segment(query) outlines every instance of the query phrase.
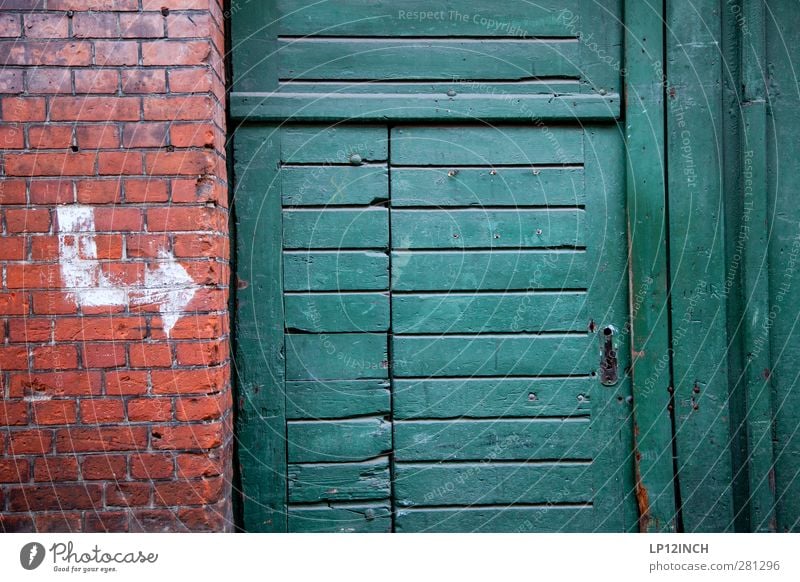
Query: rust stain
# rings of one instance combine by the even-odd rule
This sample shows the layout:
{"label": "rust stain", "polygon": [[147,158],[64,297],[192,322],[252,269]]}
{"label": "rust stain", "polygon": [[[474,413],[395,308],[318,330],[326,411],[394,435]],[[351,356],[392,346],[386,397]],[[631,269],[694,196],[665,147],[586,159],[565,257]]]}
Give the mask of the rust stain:
{"label": "rust stain", "polygon": [[642,480],[641,463],[641,454],[638,450],[638,446],[639,428],[637,423],[634,423],[633,429],[634,435],[634,457],[635,479],[635,493],[639,516],[638,523],[640,532],[645,533],[648,531],[651,520],[649,494]]}

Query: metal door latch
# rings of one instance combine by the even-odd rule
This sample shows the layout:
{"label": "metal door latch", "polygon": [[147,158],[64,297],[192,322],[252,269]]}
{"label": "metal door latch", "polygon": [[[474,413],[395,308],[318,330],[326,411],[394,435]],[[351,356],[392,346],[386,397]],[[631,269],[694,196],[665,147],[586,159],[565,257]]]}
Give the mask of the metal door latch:
{"label": "metal door latch", "polygon": [[616,339],[617,330],[612,326],[606,326],[602,331],[601,339],[602,343],[600,370],[600,379],[602,384],[608,386],[615,385],[618,381],[618,363]]}

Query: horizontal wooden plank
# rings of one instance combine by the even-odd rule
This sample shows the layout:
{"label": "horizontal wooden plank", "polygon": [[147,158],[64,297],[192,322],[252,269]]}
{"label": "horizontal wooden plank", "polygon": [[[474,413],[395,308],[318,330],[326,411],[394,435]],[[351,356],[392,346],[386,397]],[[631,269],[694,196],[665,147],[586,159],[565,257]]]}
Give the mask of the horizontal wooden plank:
{"label": "horizontal wooden plank", "polygon": [[291,381],[286,383],[286,416],[290,419],[305,419],[336,418],[366,415],[381,415],[389,413],[391,406],[390,386],[388,380],[382,379],[365,380]]}
{"label": "horizontal wooden plank", "polygon": [[393,387],[393,414],[395,419],[434,418],[524,417],[586,415],[590,413],[592,388],[598,383],[595,377],[578,378],[497,378],[485,379],[473,378],[443,379],[395,380]]}
{"label": "horizontal wooden plank", "polygon": [[413,421],[394,422],[394,452],[396,461],[415,461],[464,460],[468,461],[497,460],[526,461],[535,460],[587,460],[593,457],[594,446],[591,441],[590,426],[588,419],[511,419],[499,420],[489,420]]}
{"label": "horizontal wooden plank", "polygon": [[285,316],[285,324],[288,329],[312,332],[372,332],[387,331],[389,327],[389,300],[388,293],[316,293],[312,294],[288,294],[284,296]]}
{"label": "horizontal wooden plank", "polygon": [[393,368],[397,377],[453,376],[560,375],[589,374],[599,359],[594,336],[570,335],[478,335],[474,336],[393,336]]}
{"label": "horizontal wooden plank", "polygon": [[291,209],[283,211],[283,243],[285,249],[337,249],[360,248],[387,248],[389,240],[389,220],[387,208],[335,209]]}
{"label": "horizontal wooden plank", "polygon": [[546,506],[545,507],[505,508],[414,509],[403,509],[398,511],[395,520],[395,532],[457,532],[514,533],[592,532],[594,528],[594,512],[592,507]]}
{"label": "horizontal wooden plank", "polygon": [[[402,96],[410,98],[425,94],[440,98],[445,95],[453,101],[457,101],[456,97],[464,95],[475,97],[479,96],[505,98],[509,97],[546,96],[551,98],[556,94],[565,95],[570,94],[581,95],[581,82],[576,79],[549,78],[539,80],[490,82],[461,79],[450,79],[443,81],[380,81],[358,82],[316,81],[287,80],[279,83],[275,96],[311,93],[328,97],[344,96],[353,97],[378,94],[390,98]],[[238,95],[259,95],[259,93],[238,93]]]}
{"label": "horizontal wooden plank", "polygon": [[360,251],[292,251],[284,252],[284,291],[337,291],[360,290],[387,290],[389,281],[389,258],[387,254],[378,252]]}
{"label": "horizontal wooden plank", "polygon": [[575,14],[580,14],[579,0],[538,0],[534,4],[509,2],[499,6],[495,0],[450,0],[445,4],[434,6],[427,0],[406,0],[401,4],[388,0],[331,0],[321,3],[317,0],[277,0],[277,9],[280,16],[277,22],[279,35],[372,36],[518,36],[530,37],[575,35],[574,27],[568,26],[567,10]]}
{"label": "horizontal wooden plank", "polygon": [[495,250],[489,251],[440,252],[436,251],[400,251],[392,253],[392,288],[396,291],[447,291],[498,290],[505,291],[535,289],[586,289],[589,280],[586,253],[582,251],[532,251],[524,252]]}
{"label": "horizontal wooden plank", "polygon": [[351,505],[340,504],[327,506],[289,506],[288,513],[288,528],[290,532],[299,533],[387,533],[392,531],[391,507],[388,502],[382,503]]}
{"label": "horizontal wooden plank", "polygon": [[391,199],[392,206],[507,206],[520,207],[536,205],[582,205],[586,203],[583,168],[540,168],[537,172],[524,168],[460,168],[453,176],[449,175],[452,171],[445,168],[398,168],[392,170]]}
{"label": "horizontal wooden plank", "polygon": [[322,501],[348,501],[382,499],[388,499],[390,495],[390,477],[389,462],[387,456],[361,463],[291,464],[288,468],[288,493],[290,503],[310,503]]}
{"label": "horizontal wooden plank", "polygon": [[[603,95],[569,93],[563,83],[554,83],[547,94],[524,93],[517,87],[505,87],[499,85],[496,89],[484,85],[478,95],[465,92],[449,97],[447,89],[437,92],[407,94],[402,92],[381,93],[382,87],[373,87],[371,94],[365,95],[354,88],[352,92],[319,93],[327,88],[323,85],[315,93],[234,93],[230,99],[230,110],[232,118],[250,121],[285,121],[289,119],[297,121],[332,122],[342,120],[355,120],[379,122],[392,121],[425,121],[459,120],[473,122],[477,119],[488,121],[518,121],[522,118],[552,121],[598,121],[614,119],[620,115],[620,96],[614,93]],[[370,88],[374,83],[362,83]],[[334,160],[346,161],[337,156]]]}
{"label": "horizontal wooden plank", "polygon": [[490,294],[459,293],[411,295],[394,295],[392,299],[392,327],[395,334],[418,333],[525,332],[560,331],[585,331],[589,322],[586,312],[587,294],[579,292],[522,292],[518,293]]}
{"label": "horizontal wooden plank", "polygon": [[337,421],[287,421],[288,459],[290,463],[336,462],[363,461],[388,453],[392,445],[392,436],[391,423],[379,418],[362,419]]}
{"label": "horizontal wooden plank", "polygon": [[402,126],[391,129],[392,148],[391,159],[392,164],[425,166],[438,165],[494,165],[567,164],[583,163],[583,130],[579,127],[564,127],[560,126],[540,128],[523,127],[449,126],[427,126]]}
{"label": "horizontal wooden plank", "polygon": [[436,40],[430,39],[401,39],[397,38],[371,39],[304,38],[279,40],[277,56],[279,79],[330,80],[395,80],[399,79],[422,80],[466,79],[475,80],[519,80],[548,77],[580,77],[580,44],[577,39],[547,41],[526,39],[501,40],[461,39]]}
{"label": "horizontal wooden plank", "polygon": [[388,358],[386,334],[349,333],[345,334],[286,334],[285,339],[287,380],[320,380],[339,379],[343,380],[387,378]]}
{"label": "horizontal wooden plank", "polygon": [[286,126],[281,131],[281,160],[286,163],[313,163],[322,164],[351,163],[351,156],[358,155],[362,161],[385,161],[388,156],[388,136],[387,129],[381,126],[353,125],[304,125],[302,126]]}
{"label": "horizontal wooden plank", "polygon": [[[409,248],[525,248],[548,247],[582,247],[586,245],[584,229],[584,211],[575,209],[499,210],[442,210],[426,209],[422,210],[394,210],[391,215],[392,245],[394,249]],[[368,230],[364,237],[369,240],[372,233]]]}
{"label": "horizontal wooden plank", "polygon": [[401,506],[426,506],[561,503],[592,502],[592,475],[590,464],[560,463],[532,464],[528,463],[504,463],[483,462],[479,463],[437,464],[416,464],[396,463],[394,477],[396,503]]}
{"label": "horizontal wooden plank", "polygon": [[370,205],[388,200],[388,167],[381,165],[361,165],[359,166],[283,166],[280,171],[283,206],[319,205],[324,206],[347,205]]}

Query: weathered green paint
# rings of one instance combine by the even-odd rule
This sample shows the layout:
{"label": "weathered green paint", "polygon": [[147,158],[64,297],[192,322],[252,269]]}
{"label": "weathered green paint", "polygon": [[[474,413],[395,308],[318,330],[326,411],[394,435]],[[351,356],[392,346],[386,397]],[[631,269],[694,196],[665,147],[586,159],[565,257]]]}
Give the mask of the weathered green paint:
{"label": "weathered green paint", "polygon": [[386,456],[373,460],[357,463],[307,464],[290,464],[288,469],[289,491],[289,501],[293,503],[311,503],[323,501],[359,501],[388,498],[390,494],[390,476],[389,461]]}
{"label": "weathered green paint", "polygon": [[362,461],[387,453],[391,448],[391,425],[382,419],[370,418],[366,419],[328,421],[290,421],[287,426],[288,458],[291,463]]}
{"label": "weathered green paint", "polygon": [[664,134],[664,43],[663,2],[651,0],[627,0],[625,4],[626,126],[627,164],[627,210],[630,257],[632,383],[635,429],[636,493],[640,517],[640,531],[675,531],[677,527],[677,511],[673,480],[672,425],[669,411],[671,379],[670,375],[666,205],[666,192]]}
{"label": "weathered green paint", "polygon": [[524,248],[585,247],[584,214],[582,210],[564,209],[520,210],[516,209],[496,210],[454,210],[440,211],[429,209],[414,210],[393,210],[392,215],[392,247],[396,249],[433,248]]}
{"label": "weathered green paint", "polygon": [[594,531],[594,515],[591,507],[548,506],[479,508],[437,509],[401,509],[396,512],[395,527],[397,532],[461,532],[528,533],[550,533],[589,532]]}
{"label": "weathered green paint", "polygon": [[360,162],[375,161],[385,161],[388,156],[388,144],[386,128],[379,126],[360,126],[348,125],[342,126],[316,125],[287,126],[281,129],[281,161],[290,164],[303,163],[320,164],[351,163],[351,158],[354,154],[359,156]]}
{"label": "weathered green paint", "polygon": [[381,290],[388,289],[389,271],[389,258],[385,253],[370,251],[288,251],[284,253],[284,290],[289,291],[340,291]]}
{"label": "weathered green paint", "polygon": [[390,305],[388,293],[290,293],[284,296],[286,329],[309,332],[374,332],[389,331],[389,309]]}
{"label": "weathered green paint", "polygon": [[294,506],[289,509],[288,527],[290,531],[300,533],[384,533],[392,531],[391,507],[388,503],[356,504],[337,503],[314,506]]}
{"label": "weathered green paint", "polygon": [[314,206],[363,205],[377,204],[388,200],[388,167],[381,165],[362,165],[360,166],[283,166],[281,173],[283,202],[284,206]]}
{"label": "weathered green paint", "polygon": [[291,209],[283,212],[284,249],[314,249],[387,248],[389,243],[388,212],[385,208],[363,208],[358,210],[344,209],[307,210]]}
{"label": "weathered green paint", "polygon": [[318,380],[387,378],[388,359],[386,334],[351,333],[345,334],[293,334],[286,334],[286,379],[291,380]]}
{"label": "weathered green paint", "polygon": [[286,383],[286,417],[290,419],[328,419],[372,415],[386,415],[391,411],[390,385],[388,379],[370,379],[363,380],[290,381]]}

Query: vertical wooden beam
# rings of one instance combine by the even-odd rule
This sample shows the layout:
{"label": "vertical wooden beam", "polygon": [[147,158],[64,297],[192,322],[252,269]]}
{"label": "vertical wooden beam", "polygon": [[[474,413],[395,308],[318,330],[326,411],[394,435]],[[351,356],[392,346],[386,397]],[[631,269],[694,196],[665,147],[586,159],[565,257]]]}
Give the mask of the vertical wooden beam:
{"label": "vertical wooden beam", "polygon": [[667,3],[666,74],[668,79],[667,138],[670,248],[673,368],[676,438],[683,522],[686,532],[718,532],[733,530],[732,460],[731,453],[725,283],[725,247],[724,199],[722,188],[722,85],[720,38],[723,5],[719,0],[676,0]]}
{"label": "vertical wooden beam", "polygon": [[255,532],[284,532],[287,528],[287,464],[286,441],[284,329],[282,265],[281,189],[279,172],[280,148],[278,128],[259,125],[239,127],[234,138],[235,179],[236,183],[233,208],[236,222],[237,290],[236,296],[235,363],[238,399],[237,433],[238,439],[238,456],[243,493],[244,530]]}
{"label": "vertical wooden beam", "polygon": [[277,49],[277,22],[278,18],[276,4],[273,0],[234,0],[231,4],[229,12],[231,20],[232,92],[268,92],[276,90],[278,86],[278,74],[276,53]]}
{"label": "vertical wooden beam", "polygon": [[767,116],[766,89],[766,48],[764,0],[744,0],[742,15],[748,29],[740,26],[742,91],[742,136],[740,165],[743,207],[742,219],[744,248],[742,268],[743,312],[743,351],[747,437],[750,527],[752,531],[775,531],[775,496],[771,484],[773,477],[773,428],[774,424],[770,367],[768,251],[767,210],[767,153],[766,138]]}
{"label": "vertical wooden beam", "polygon": [[669,329],[667,291],[668,287],[664,146],[663,37],[663,8],[661,0],[625,0],[625,64],[627,167],[628,230],[630,254],[632,376],[633,382],[636,489],[641,531],[676,531],[676,522],[671,420],[668,408],[670,402]]}

